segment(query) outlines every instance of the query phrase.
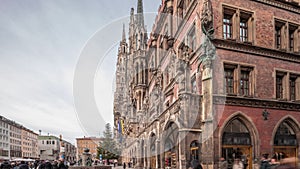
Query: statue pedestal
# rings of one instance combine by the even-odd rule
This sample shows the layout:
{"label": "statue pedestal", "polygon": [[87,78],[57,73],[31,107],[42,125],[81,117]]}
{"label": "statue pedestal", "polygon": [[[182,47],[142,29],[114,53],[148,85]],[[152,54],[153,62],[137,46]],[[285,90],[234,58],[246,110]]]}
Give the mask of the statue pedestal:
{"label": "statue pedestal", "polygon": [[91,154],[89,153],[89,149],[87,148],[85,149],[84,150],[84,151],[82,155],[82,166],[91,166],[92,165]]}

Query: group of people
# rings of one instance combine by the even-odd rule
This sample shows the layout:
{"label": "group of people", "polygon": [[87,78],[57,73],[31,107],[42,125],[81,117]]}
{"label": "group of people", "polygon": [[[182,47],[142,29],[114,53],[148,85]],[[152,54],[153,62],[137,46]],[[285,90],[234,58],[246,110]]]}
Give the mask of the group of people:
{"label": "group of people", "polygon": [[[268,158],[268,154],[263,154],[259,164],[259,169],[296,169],[296,159],[294,158],[285,158],[280,160],[280,162],[279,162],[274,158]],[[235,158],[231,168],[234,169],[247,169],[248,163],[239,158]],[[221,159],[220,157],[219,169],[228,169],[229,166],[228,165],[227,161],[222,157]]]}
{"label": "group of people", "polygon": [[[126,166],[129,168],[133,168],[133,163],[132,162],[128,162],[127,165],[126,164],[124,161],[123,165],[123,169],[126,169]],[[114,163],[114,168],[117,164],[118,163]]]}
{"label": "group of people", "polygon": [[268,158],[268,154],[264,154],[262,157],[260,167],[260,169],[295,169],[297,168],[296,163],[296,158],[282,158],[279,163],[274,157],[270,159]]}
{"label": "group of people", "polygon": [[60,160],[49,161],[47,160],[40,160],[42,161],[37,160],[33,162],[27,162],[23,161],[11,162],[7,160],[3,162],[2,162],[0,166],[0,169],[68,169],[68,165],[65,165],[64,161]]}

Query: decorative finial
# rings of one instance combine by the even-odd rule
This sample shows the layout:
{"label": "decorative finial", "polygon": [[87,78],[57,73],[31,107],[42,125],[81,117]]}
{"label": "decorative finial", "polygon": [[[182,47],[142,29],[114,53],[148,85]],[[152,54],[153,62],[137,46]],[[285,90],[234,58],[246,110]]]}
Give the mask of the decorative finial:
{"label": "decorative finial", "polygon": [[122,38],[122,42],[125,42],[126,40],[125,28],[125,24],[123,22],[123,27]]}
{"label": "decorative finial", "polygon": [[137,22],[139,26],[144,27],[144,21],[143,6],[143,1],[142,0],[138,0],[137,11]]}

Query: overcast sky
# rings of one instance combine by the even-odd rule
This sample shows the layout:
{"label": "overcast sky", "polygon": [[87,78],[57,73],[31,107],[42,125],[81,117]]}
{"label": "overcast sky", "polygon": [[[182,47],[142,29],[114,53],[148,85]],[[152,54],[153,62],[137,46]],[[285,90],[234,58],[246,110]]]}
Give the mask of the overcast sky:
{"label": "overcast sky", "polygon": [[[44,134],[57,135],[62,134],[63,138],[73,143],[77,137],[90,136],[99,136],[102,132],[104,123],[113,123],[113,101],[114,79],[117,49],[122,31],[122,22],[126,23],[126,31],[128,31],[128,17],[131,7],[136,8],[137,0],[0,0],[0,115],[13,120],[38,133],[39,129]],[[79,82],[81,73],[80,62],[85,62],[90,53],[99,56],[96,73],[89,71],[93,74],[94,97],[98,110],[104,121],[97,123],[92,115],[85,112],[85,105],[78,111],[73,97],[81,97],[80,100],[88,102],[88,99],[73,94],[73,81],[76,68]],[[144,0],[144,12],[156,12],[161,0]],[[152,17],[146,17],[147,30],[151,29],[153,21]],[[84,115],[92,120],[90,126],[81,120]],[[86,93],[81,85],[79,93]],[[111,36],[115,38],[107,39],[104,35]],[[97,50],[98,46],[105,46],[101,50]],[[86,76],[83,72],[81,76]]]}

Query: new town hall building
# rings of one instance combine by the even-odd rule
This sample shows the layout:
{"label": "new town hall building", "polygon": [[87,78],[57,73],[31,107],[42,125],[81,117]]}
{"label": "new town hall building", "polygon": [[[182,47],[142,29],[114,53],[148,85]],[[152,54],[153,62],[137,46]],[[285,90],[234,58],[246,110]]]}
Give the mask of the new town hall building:
{"label": "new town hall building", "polygon": [[198,160],[204,168],[217,168],[221,157],[225,158],[228,163],[228,168],[232,168],[233,161],[237,158],[241,159],[247,169],[257,168],[262,154],[267,154],[279,161],[284,158],[291,157],[300,157],[299,147],[300,143],[300,0],[162,0],[156,19],[149,36],[145,27],[142,0],[138,0],[137,13],[132,8],[129,26],[129,33],[126,37],[125,29],[119,46],[116,76],[116,86],[114,106],[114,113],[116,132],[116,137],[122,141],[122,162],[132,162],[135,167],[142,168],[168,168],[185,169],[190,167],[190,163],[193,159]]}

